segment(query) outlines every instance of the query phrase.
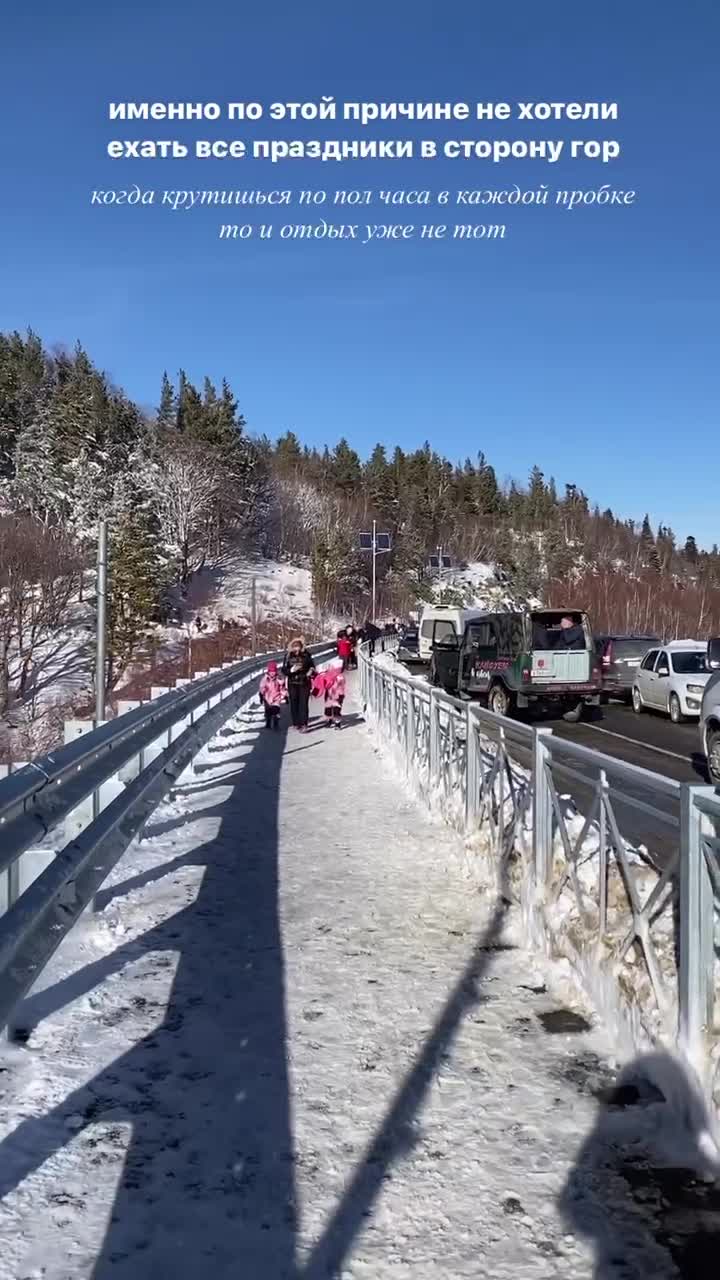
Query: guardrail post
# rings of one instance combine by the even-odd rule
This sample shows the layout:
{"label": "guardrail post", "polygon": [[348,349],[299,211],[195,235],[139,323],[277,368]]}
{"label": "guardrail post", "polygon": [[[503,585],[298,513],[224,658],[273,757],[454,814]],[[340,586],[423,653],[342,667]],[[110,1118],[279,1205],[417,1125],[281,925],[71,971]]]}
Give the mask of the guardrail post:
{"label": "guardrail post", "polygon": [[[172,729],[167,729],[158,738],[147,746],[145,752],[145,763],[148,764],[155,760],[171,743]],[[150,690],[151,701],[154,701],[170,692],[170,688],[165,686],[152,686]]]}
{"label": "guardrail post", "polygon": [[[209,702],[196,707],[191,714],[191,723],[195,724],[195,721],[203,716],[209,708]],[[205,671],[196,671],[193,676],[193,680],[202,680],[206,678],[209,673]]]}
{"label": "guardrail post", "polygon": [[429,775],[431,783],[436,781],[439,775],[440,749],[440,713],[438,691],[434,688],[430,691],[429,714]]}
{"label": "guardrail post", "polygon": [[607,819],[608,780],[606,769],[601,769],[599,775],[599,798],[600,802],[598,819],[599,827],[598,871],[599,879],[599,934],[601,939],[605,937],[607,930],[608,887]]}
{"label": "guardrail post", "polygon": [[[183,733],[190,724],[190,717],[189,713],[179,719],[175,725],[171,728],[169,736],[169,743],[171,743]],[[175,689],[188,687],[193,682],[188,678],[181,678],[175,680]],[[232,692],[232,687],[229,687],[228,693]]]}
{"label": "guardrail post", "polygon": [[550,881],[552,868],[552,801],[550,788],[551,784],[548,774],[551,760],[547,740],[552,731],[545,729],[536,729],[533,734],[533,761],[532,784],[533,808],[533,843],[535,886],[543,894]]}
{"label": "guardrail post", "polygon": [[416,724],[414,691],[412,685],[408,685],[406,707],[405,741],[406,767],[407,773],[411,775],[416,748]]}
{"label": "guardrail post", "polygon": [[477,732],[477,719],[471,703],[466,706],[466,785],[465,808],[465,822],[466,830],[470,831],[474,828],[478,817],[480,797],[480,751],[479,736]]}
{"label": "guardrail post", "polygon": [[[65,841],[69,843],[73,840],[92,822],[94,814],[94,797],[91,795],[77,805],[64,821]],[[64,722],[64,744],[68,744],[77,738],[93,731],[95,723],[91,720],[72,719]]]}
{"label": "guardrail post", "polygon": [[[222,699],[222,690],[217,693],[212,695],[209,700],[208,705],[209,709],[214,708]],[[214,666],[209,669],[208,675],[213,675],[222,671],[222,666]]]}
{"label": "guardrail post", "polygon": [[679,978],[679,1038],[681,1048],[704,1080],[707,1071],[705,1048],[710,1015],[713,969],[712,927],[713,923],[713,899],[702,844],[702,814],[695,802],[695,796],[702,792],[714,794],[711,788],[683,784],[681,788],[681,804],[679,902],[680,961]]}
{"label": "guardrail post", "polygon": [[[119,770],[118,776],[119,780],[125,784],[133,780],[142,770],[144,766],[144,752],[142,751]],[[118,718],[136,709],[143,704],[138,700],[118,700],[117,709]]]}

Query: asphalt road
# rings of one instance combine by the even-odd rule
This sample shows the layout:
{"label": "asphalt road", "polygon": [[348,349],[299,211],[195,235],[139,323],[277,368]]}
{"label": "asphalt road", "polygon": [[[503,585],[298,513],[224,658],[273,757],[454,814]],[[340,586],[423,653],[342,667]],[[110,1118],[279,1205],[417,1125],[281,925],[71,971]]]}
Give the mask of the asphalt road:
{"label": "asphalt road", "polygon": [[[708,781],[698,722],[673,725],[667,716],[647,711],[637,716],[632,709],[621,704],[611,703],[602,708],[595,719],[574,726],[559,720],[547,724],[555,736],[586,746],[621,761],[664,776],[679,783],[707,785]],[[637,778],[630,783],[619,778],[613,803],[621,835],[635,847],[643,846],[655,864],[662,868],[678,847],[679,804],[676,798],[664,795]],[[582,813],[592,800],[592,790],[573,778],[565,787]],[[649,807],[652,813],[632,805],[633,800]],[[562,771],[558,770],[558,782],[562,783]]]}
{"label": "asphalt road", "polygon": [[663,774],[678,781],[699,784],[708,783],[698,721],[673,726],[669,718],[659,713],[647,712],[638,715],[629,707],[616,703],[600,708],[596,719],[571,726],[560,720],[548,724],[554,733],[648,770]]}
{"label": "asphalt road", "polygon": [[[534,719],[534,723],[552,730],[554,736],[589,748],[610,757],[681,783],[708,785],[698,721],[673,726],[668,717],[649,711],[636,716],[631,707],[612,702],[605,707],[590,710],[591,719],[576,725],[552,718]],[[655,865],[663,867],[678,848],[679,797],[660,793],[640,775],[631,779],[610,776],[611,796],[620,833],[635,849],[642,845]],[[557,752],[554,774],[558,791],[563,795],[569,795],[580,813],[587,813],[594,797],[593,783],[597,781],[598,769],[586,762],[562,761],[562,752]],[[518,763],[529,768],[530,760],[518,751]],[[566,762],[580,777],[571,776],[560,766]]]}

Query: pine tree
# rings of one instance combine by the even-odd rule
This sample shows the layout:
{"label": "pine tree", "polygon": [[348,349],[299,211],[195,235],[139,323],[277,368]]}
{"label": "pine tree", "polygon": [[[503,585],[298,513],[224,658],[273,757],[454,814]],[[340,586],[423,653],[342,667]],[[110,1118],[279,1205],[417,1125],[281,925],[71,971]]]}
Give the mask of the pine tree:
{"label": "pine tree", "polygon": [[142,508],[125,510],[115,521],[111,530],[109,552],[111,583],[108,617],[108,651],[106,683],[108,689],[112,689],[135,655],[139,646],[147,634],[166,583],[165,572],[158,546],[156,533]]}
{"label": "pine tree", "polygon": [[699,555],[695,537],[690,534],[686,540],[683,550],[683,555],[690,565],[695,565],[698,563]]}
{"label": "pine tree", "polygon": [[349,445],[345,438],[341,438],[333,451],[331,459],[331,481],[334,487],[338,492],[348,496],[358,493],[361,483],[361,468],[359,456]]}
{"label": "pine tree", "polygon": [[396,494],[392,468],[388,461],[384,445],[377,444],[364,468],[363,478],[364,488],[371,507],[380,517],[388,518],[394,513]]}
{"label": "pine tree", "polygon": [[159,429],[170,429],[177,426],[178,407],[173,387],[165,371],[162,378],[160,402],[157,413],[156,421]]}
{"label": "pine tree", "polygon": [[527,504],[529,518],[534,527],[543,528],[549,509],[548,497],[544,479],[544,474],[536,464],[530,474]]}
{"label": "pine tree", "polygon": [[477,509],[480,516],[496,515],[500,512],[502,505],[502,496],[499,489],[494,468],[487,463],[482,452],[478,457],[477,476],[475,488]]}

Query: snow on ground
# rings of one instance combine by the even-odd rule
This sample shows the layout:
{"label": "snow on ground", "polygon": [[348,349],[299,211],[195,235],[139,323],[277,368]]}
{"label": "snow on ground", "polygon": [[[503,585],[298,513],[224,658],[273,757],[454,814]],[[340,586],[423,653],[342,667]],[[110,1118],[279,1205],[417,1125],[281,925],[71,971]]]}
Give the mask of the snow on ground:
{"label": "snow on ground", "polygon": [[[314,617],[309,569],[287,563],[258,559],[236,552],[227,554],[220,565],[194,574],[182,608],[183,621],[179,626],[154,626],[151,631],[155,658],[171,657],[182,651],[194,619],[200,613],[210,633],[216,630],[219,617],[249,626],[251,618],[251,582],[255,577],[257,621],[285,623],[289,632],[310,624]],[[95,636],[94,574],[87,574],[85,583],[89,599],[71,602],[63,627],[37,647],[24,704],[14,704],[4,724],[13,760],[41,754],[62,739],[62,718],[71,714],[73,701],[91,698],[94,676]],[[142,653],[126,674],[122,685],[148,663],[148,654]],[[11,680],[14,685],[20,670],[17,657],[11,664]],[[341,625],[332,618],[327,626]]]}
{"label": "snow on ground", "polygon": [[[533,960],[517,945],[505,908],[467,883],[460,841],[405,797],[359,728],[359,710],[352,706],[341,734],[315,727],[307,736],[266,733],[253,709],[238,715],[207,748],[116,869],[99,901],[101,912],[68,937],[21,1016],[31,1031],[27,1048],[6,1048],[0,1066],[0,1280],[237,1280],[408,1280],[493,1276],[494,1280],[581,1280],[676,1275],[656,1237],[660,1206],[633,1199],[617,1153],[625,1114],[600,1109],[593,1095],[608,1081],[600,1034],[557,1006]],[[647,1137],[659,1107],[639,1108]]]}
{"label": "snow on ground", "polygon": [[297,621],[314,619],[314,611],[311,592],[311,573],[309,569],[287,563],[248,557],[239,553],[229,553],[217,568],[207,569],[193,576],[184,605],[185,620],[191,623],[198,614],[213,629],[219,617],[248,625],[251,619],[251,595],[253,577],[256,582],[256,596],[258,620],[280,620],[292,618]]}
{"label": "snow on ground", "polygon": [[523,598],[513,592],[510,577],[493,564],[477,561],[445,571],[432,585],[433,599],[438,602],[444,592],[451,591],[459,593],[465,606],[494,610],[506,610],[541,607],[541,602],[533,597]]}

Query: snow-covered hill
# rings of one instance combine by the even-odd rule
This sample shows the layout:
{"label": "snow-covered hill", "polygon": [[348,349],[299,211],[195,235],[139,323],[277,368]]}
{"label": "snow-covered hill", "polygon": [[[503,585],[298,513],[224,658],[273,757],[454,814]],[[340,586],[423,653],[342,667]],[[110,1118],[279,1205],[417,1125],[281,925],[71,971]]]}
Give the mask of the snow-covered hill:
{"label": "snow-covered hill", "polygon": [[184,621],[191,624],[198,615],[209,629],[215,629],[219,619],[236,621],[241,625],[248,625],[251,619],[252,584],[255,580],[257,617],[259,621],[279,621],[291,620],[298,624],[315,619],[315,612],[312,601],[311,570],[296,565],[257,558],[252,559],[234,552],[225,558],[220,565],[194,575],[183,603]]}
{"label": "snow-covered hill", "polygon": [[465,606],[498,610],[528,607],[536,608],[541,607],[541,601],[533,597],[524,598],[514,592],[508,575],[497,569],[494,564],[478,561],[443,572],[431,585],[432,602],[437,604],[457,598],[457,603]]}

